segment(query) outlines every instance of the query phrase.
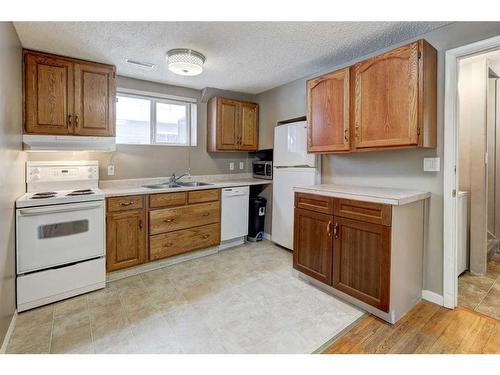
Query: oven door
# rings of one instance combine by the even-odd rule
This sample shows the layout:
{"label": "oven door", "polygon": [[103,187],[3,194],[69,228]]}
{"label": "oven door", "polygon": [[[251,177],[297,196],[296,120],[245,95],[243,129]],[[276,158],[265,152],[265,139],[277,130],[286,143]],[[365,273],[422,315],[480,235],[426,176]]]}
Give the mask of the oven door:
{"label": "oven door", "polygon": [[104,201],[94,201],[81,203],[57,205],[43,207],[16,209],[17,229],[17,273],[21,274],[88,259],[103,256],[105,247]]}

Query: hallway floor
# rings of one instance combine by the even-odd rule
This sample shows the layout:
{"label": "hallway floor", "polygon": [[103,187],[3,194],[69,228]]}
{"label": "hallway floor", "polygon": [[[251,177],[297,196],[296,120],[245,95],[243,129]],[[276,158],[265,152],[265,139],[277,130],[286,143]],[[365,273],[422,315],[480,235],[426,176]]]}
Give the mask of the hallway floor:
{"label": "hallway floor", "polygon": [[500,253],[496,252],[492,257],[488,263],[488,269],[486,275],[473,275],[468,272],[463,273],[458,280],[458,305],[464,307],[468,308],[493,318],[500,319]]}

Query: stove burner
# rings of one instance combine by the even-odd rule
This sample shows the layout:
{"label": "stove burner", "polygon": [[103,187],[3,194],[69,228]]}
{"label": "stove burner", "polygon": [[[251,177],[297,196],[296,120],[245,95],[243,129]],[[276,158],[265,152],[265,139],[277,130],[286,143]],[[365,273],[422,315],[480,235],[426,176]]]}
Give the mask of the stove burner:
{"label": "stove burner", "polygon": [[40,192],[32,195],[30,199],[40,199],[51,198],[55,197],[57,193],[55,192]]}
{"label": "stove burner", "polygon": [[70,193],[66,194],[69,196],[73,196],[88,195],[95,194],[93,193],[95,192],[90,189],[83,189],[81,190],[75,190]]}

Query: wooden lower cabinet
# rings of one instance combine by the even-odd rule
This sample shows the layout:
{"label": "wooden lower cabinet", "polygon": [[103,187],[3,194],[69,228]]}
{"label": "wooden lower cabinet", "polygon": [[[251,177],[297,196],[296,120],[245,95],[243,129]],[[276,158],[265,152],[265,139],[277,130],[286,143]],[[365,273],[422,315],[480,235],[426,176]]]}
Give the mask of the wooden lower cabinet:
{"label": "wooden lower cabinet", "polygon": [[106,242],[106,268],[108,272],[137,265],[143,263],[146,259],[146,237],[145,214],[144,210],[135,210],[112,213],[108,213],[106,220],[106,229],[107,233]]}
{"label": "wooden lower cabinet", "polygon": [[298,208],[296,208],[295,212],[293,264],[294,268],[324,283],[331,285],[332,275],[332,241],[331,232],[333,217],[330,215]]}
{"label": "wooden lower cabinet", "polygon": [[187,252],[212,246],[218,245],[220,242],[220,223],[208,225],[156,235],[150,236],[150,260],[155,260],[177,255]]}
{"label": "wooden lower cabinet", "polygon": [[220,189],[205,189],[185,192],[162,193],[146,195],[122,196],[107,198],[107,268],[108,272],[141,264],[145,262],[157,260],[220,244]]}
{"label": "wooden lower cabinet", "polygon": [[334,217],[333,264],[333,287],[385,312],[389,312],[390,277],[391,227],[338,217]]}

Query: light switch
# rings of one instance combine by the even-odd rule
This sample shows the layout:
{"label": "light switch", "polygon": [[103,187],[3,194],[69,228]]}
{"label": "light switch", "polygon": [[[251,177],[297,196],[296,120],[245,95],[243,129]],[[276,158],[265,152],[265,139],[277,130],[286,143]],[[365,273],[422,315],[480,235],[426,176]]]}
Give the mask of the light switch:
{"label": "light switch", "polygon": [[229,169],[230,171],[234,170],[234,162],[230,162],[229,165]]}
{"label": "light switch", "polygon": [[106,168],[108,168],[107,172],[108,176],[113,176],[115,173],[115,169],[114,165],[108,165],[108,167]]}
{"label": "light switch", "polygon": [[435,157],[433,158],[424,158],[424,163],[423,168],[425,172],[439,172],[440,170],[440,159],[439,157]]}
{"label": "light switch", "polygon": [[240,170],[244,169],[244,162],[239,162],[239,168]]}

